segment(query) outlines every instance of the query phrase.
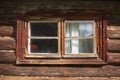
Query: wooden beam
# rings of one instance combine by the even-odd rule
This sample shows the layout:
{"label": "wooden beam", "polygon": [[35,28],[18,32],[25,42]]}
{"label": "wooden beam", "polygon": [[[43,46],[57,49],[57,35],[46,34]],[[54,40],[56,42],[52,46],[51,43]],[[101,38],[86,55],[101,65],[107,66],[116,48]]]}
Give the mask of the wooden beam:
{"label": "wooden beam", "polygon": [[120,26],[108,26],[107,30],[107,34],[108,38],[113,39],[120,39]]}
{"label": "wooden beam", "polygon": [[31,65],[17,66],[9,64],[0,64],[0,75],[13,76],[39,76],[52,77],[50,76],[57,77],[109,77],[113,76],[116,77],[114,76],[119,77],[120,75],[120,67],[118,66],[110,66],[106,65],[108,66],[98,67],[92,67],[88,66],[90,67],[86,66],[87,67],[83,66],[72,66],[72,64],[70,68],[70,66],[56,66],[58,65],[54,66],[39,66]]}
{"label": "wooden beam", "polygon": [[12,36],[13,32],[13,26],[0,26],[0,36]]}
{"label": "wooden beam", "polygon": [[11,49],[15,49],[15,44],[16,42],[14,38],[6,37],[0,37],[0,50],[6,50]]}
{"label": "wooden beam", "polygon": [[[55,0],[51,0],[49,3],[49,0],[30,0],[32,1],[26,0],[21,0],[20,4],[19,1],[14,1],[14,3],[10,1],[2,1],[0,4],[0,13],[9,13],[22,12],[31,11],[39,9],[92,9],[105,10],[106,12],[115,13],[119,15],[120,9],[116,7],[119,7],[119,1],[114,1],[110,0],[109,2],[106,0],[102,1],[104,0],[97,1],[97,0],[86,1],[88,0],[71,0],[67,1],[59,0],[57,3]],[[102,7],[101,5],[102,3]],[[61,6],[58,6],[59,5]]]}
{"label": "wooden beam", "polygon": [[15,52],[8,52],[6,49],[6,52],[0,51],[0,63],[7,63],[10,64],[8,63],[12,64],[15,63]]}
{"label": "wooden beam", "polygon": [[108,55],[108,62],[111,63],[120,63],[120,53],[110,53],[106,54]]}
{"label": "wooden beam", "polygon": [[47,77],[33,76],[0,76],[0,80],[119,80],[120,78],[120,77]]}
{"label": "wooden beam", "polygon": [[108,51],[111,52],[120,52],[120,40],[107,40],[108,47]]}

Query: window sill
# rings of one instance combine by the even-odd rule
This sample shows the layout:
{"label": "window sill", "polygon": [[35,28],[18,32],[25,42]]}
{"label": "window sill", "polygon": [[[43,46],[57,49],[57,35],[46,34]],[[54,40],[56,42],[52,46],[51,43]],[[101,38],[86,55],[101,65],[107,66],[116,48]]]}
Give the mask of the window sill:
{"label": "window sill", "polygon": [[86,53],[88,54],[68,54],[61,56],[64,58],[87,58],[85,59],[89,58],[87,59],[92,58],[96,58],[100,57],[96,54],[92,54]]}
{"label": "window sill", "polygon": [[27,64],[40,65],[72,65],[70,64],[75,65],[85,65],[89,64],[94,65],[103,65],[108,64],[106,62],[97,58],[95,59],[96,58],[88,59],[59,59],[61,58],[57,59],[55,58],[53,59],[35,59],[37,60],[33,59],[29,59],[17,60],[16,64]]}
{"label": "window sill", "polygon": [[62,56],[58,54],[27,54],[26,53],[25,58],[33,59],[31,58],[36,59],[40,59],[53,58],[60,58]]}

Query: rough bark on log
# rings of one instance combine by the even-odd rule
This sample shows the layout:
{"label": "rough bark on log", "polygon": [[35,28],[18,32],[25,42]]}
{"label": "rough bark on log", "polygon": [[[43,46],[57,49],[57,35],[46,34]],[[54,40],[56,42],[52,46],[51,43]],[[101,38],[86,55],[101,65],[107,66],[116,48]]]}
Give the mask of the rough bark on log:
{"label": "rough bark on log", "polygon": [[0,50],[6,50],[11,49],[15,49],[15,42],[16,44],[15,39],[8,37],[0,37]]}
{"label": "rough bark on log", "polygon": [[24,66],[26,65],[22,66],[16,66],[9,64],[0,64],[0,75],[19,76],[45,76],[49,77],[47,76],[52,77],[50,76],[59,77],[108,77],[115,76],[113,77],[117,76],[116,77],[118,76],[119,78],[120,74],[120,67],[118,66],[108,66],[98,67],[94,67],[76,66],[77,67],[73,66],[74,67],[70,66],[72,67],[64,66],[37,66],[33,65],[29,66],[31,65]]}
{"label": "rough bark on log", "polygon": [[13,26],[0,26],[0,36],[12,36],[13,32]]}

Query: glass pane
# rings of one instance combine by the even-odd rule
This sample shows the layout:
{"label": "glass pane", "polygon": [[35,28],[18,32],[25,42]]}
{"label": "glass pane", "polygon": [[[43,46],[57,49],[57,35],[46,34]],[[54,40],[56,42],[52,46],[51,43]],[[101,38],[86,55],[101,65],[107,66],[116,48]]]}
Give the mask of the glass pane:
{"label": "glass pane", "polygon": [[94,26],[93,22],[82,22],[84,23],[80,23],[79,26],[79,36],[93,36],[94,32]]}
{"label": "glass pane", "polygon": [[58,23],[56,22],[31,22],[30,25],[31,30],[30,28],[31,32],[31,36],[39,36],[44,37],[45,36],[49,36],[54,37],[52,36],[57,36],[58,30]]}
{"label": "glass pane", "polygon": [[74,37],[87,36],[93,36],[94,34],[94,22],[92,21],[69,21],[71,22],[66,22],[66,37]]}
{"label": "glass pane", "polygon": [[66,49],[66,53],[71,53],[71,40],[66,40],[66,44],[65,45]]}
{"label": "glass pane", "polygon": [[31,46],[30,44],[31,48],[31,52],[34,53],[58,53],[58,40],[56,39],[31,39]]}
{"label": "glass pane", "polygon": [[78,54],[81,53],[94,53],[94,39],[66,39],[66,53]]}
{"label": "glass pane", "polygon": [[79,37],[79,29],[78,28],[79,24],[77,23],[66,23],[66,37],[71,37],[69,36],[74,37]]}

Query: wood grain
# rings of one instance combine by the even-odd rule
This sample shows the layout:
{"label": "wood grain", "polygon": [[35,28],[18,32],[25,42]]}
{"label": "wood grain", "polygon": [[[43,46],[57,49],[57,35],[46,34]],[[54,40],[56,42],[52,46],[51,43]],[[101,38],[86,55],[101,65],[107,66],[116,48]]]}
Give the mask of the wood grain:
{"label": "wood grain", "polygon": [[118,76],[119,78],[120,74],[120,66],[109,66],[97,67],[93,66],[95,67],[85,66],[87,67],[83,66],[72,66],[71,64],[71,67],[65,66],[39,66],[31,65],[17,66],[9,64],[0,64],[0,75],[7,75],[11,76],[9,75],[16,76],[40,76],[53,77],[51,76],[56,77],[107,77],[116,76],[116,77]]}
{"label": "wood grain", "polygon": [[107,31],[107,37],[111,39],[120,39],[120,26],[108,26]]}
{"label": "wood grain", "polygon": [[120,40],[107,40],[108,47],[108,51],[111,52],[120,52]]}
{"label": "wood grain", "polygon": [[0,26],[0,36],[12,36],[13,32],[13,26]]}
{"label": "wood grain", "polygon": [[5,51],[7,52],[1,52],[0,50],[0,63],[12,64],[15,63],[15,52],[9,52]]}
{"label": "wood grain", "polygon": [[15,39],[8,37],[0,37],[0,50],[6,50],[11,49],[15,49],[15,43],[16,43]]}
{"label": "wood grain", "polygon": [[110,53],[106,54],[108,55],[108,62],[111,63],[120,63],[120,53]]}
{"label": "wood grain", "polygon": [[[6,52],[2,52],[0,51],[0,63],[14,64],[16,62],[15,58],[17,57],[15,56],[15,52],[8,52],[6,51]],[[120,63],[120,53],[109,53],[107,54],[107,61],[108,63]],[[83,63],[85,64],[83,61],[80,61],[79,63],[81,62],[82,65]],[[88,62],[88,64],[90,64],[90,62]],[[100,64],[100,63],[96,63],[96,64]],[[53,60],[52,62],[54,62]],[[102,64],[102,61],[101,64]],[[53,63],[53,64],[55,64]],[[67,63],[66,64],[67,64]],[[86,63],[87,64],[87,63]],[[92,64],[92,63],[91,64]]]}
{"label": "wood grain", "polygon": [[33,76],[0,76],[0,80],[120,80],[120,77],[47,77]]}

